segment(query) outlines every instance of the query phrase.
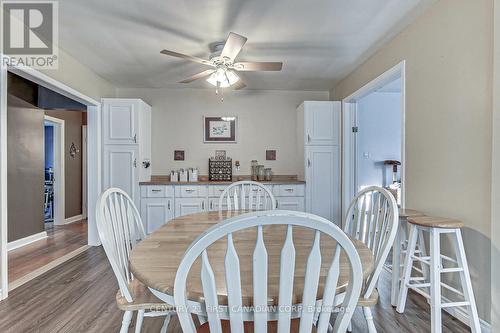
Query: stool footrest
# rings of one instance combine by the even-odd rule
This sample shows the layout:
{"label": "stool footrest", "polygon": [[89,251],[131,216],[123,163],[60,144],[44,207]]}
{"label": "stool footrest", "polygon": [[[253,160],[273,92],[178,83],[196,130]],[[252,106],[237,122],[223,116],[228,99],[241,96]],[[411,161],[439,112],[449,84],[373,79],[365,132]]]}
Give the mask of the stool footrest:
{"label": "stool footrest", "polygon": [[428,256],[424,257],[416,256],[413,255],[411,256],[412,260],[421,262],[425,264],[430,266],[430,257]]}
{"label": "stool footrest", "polygon": [[443,273],[449,273],[458,272],[462,272],[464,271],[463,268],[459,267],[455,267],[453,268],[444,268],[440,270],[442,274]]}
{"label": "stool footrest", "polygon": [[470,306],[470,302],[466,301],[462,301],[464,302],[458,302],[442,303],[441,306],[442,308],[457,307]]}

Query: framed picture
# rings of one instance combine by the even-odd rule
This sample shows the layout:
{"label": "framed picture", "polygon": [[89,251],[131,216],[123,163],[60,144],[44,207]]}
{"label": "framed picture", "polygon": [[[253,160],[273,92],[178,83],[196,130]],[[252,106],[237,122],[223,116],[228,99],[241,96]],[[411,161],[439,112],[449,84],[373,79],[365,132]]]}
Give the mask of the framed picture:
{"label": "framed picture", "polygon": [[204,143],[236,143],[237,141],[236,130],[237,132],[237,117],[232,117],[228,116],[222,117],[203,117],[204,127]]}
{"label": "framed picture", "polygon": [[184,150],[175,150],[174,153],[174,160],[177,161],[184,161],[185,159],[185,154]]}

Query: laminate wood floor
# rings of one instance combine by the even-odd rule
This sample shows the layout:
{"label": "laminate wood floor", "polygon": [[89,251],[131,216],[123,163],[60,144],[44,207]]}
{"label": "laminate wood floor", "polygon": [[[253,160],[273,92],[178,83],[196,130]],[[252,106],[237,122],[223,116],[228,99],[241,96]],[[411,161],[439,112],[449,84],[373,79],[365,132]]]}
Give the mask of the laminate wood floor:
{"label": "laminate wood floor", "polygon": [[[118,332],[121,324],[122,312],[115,306],[115,296],[118,286],[102,247],[92,247],[74,258],[12,291],[8,299],[0,302],[0,332],[13,332],[17,333],[32,332],[100,332]],[[430,332],[429,306],[421,296],[411,292],[405,314],[397,314],[390,304],[388,273],[383,273],[380,303],[373,310],[378,332],[413,333]],[[444,333],[461,333],[470,331],[467,327],[447,314],[443,313]],[[164,318],[145,318],[142,332],[159,332]],[[353,332],[366,332],[367,328],[361,312],[358,308],[353,319]],[[182,333],[177,320],[174,316],[169,327],[169,333]],[[134,331],[132,322],[130,332]]]}
{"label": "laminate wood floor", "polygon": [[88,244],[87,219],[62,226],[54,226],[46,229],[48,237],[17,249],[8,252],[8,267],[9,283],[13,282],[42,267],[57,259],[58,259],[79,248]]}

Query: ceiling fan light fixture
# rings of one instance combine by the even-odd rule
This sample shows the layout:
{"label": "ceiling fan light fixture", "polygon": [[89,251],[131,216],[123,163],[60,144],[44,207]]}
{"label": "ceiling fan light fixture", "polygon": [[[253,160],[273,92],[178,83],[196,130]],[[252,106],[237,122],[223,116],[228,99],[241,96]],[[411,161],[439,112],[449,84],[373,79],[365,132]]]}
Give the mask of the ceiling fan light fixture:
{"label": "ceiling fan light fixture", "polygon": [[206,81],[215,86],[218,86],[222,88],[227,88],[239,81],[239,76],[237,75],[232,71],[227,69],[228,68],[220,67],[222,68],[218,68],[213,74],[212,73]]}

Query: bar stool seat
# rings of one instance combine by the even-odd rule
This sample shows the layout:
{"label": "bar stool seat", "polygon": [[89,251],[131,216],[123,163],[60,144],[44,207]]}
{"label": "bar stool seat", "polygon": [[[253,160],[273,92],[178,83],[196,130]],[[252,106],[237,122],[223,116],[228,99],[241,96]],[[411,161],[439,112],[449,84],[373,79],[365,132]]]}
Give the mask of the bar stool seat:
{"label": "bar stool seat", "polygon": [[463,222],[456,220],[452,219],[435,217],[427,216],[412,216],[408,218],[408,222],[412,224],[419,225],[424,227],[443,228],[461,228],[464,226]]}
{"label": "bar stool seat", "polygon": [[[480,333],[481,331],[470,275],[461,232],[461,228],[464,226],[463,222],[453,219],[424,216],[419,217],[409,217],[407,221],[410,227],[410,234],[405,258],[404,269],[398,299],[397,312],[402,313],[404,312],[408,289],[412,289],[429,300],[431,311],[431,333],[442,333],[441,311],[446,308],[461,307],[466,308],[469,318],[469,323],[472,333]],[[417,244],[423,239],[423,232],[429,232],[430,250],[428,256],[416,255]],[[444,233],[450,241],[455,253],[455,259],[441,253],[441,237]],[[461,290],[449,285],[442,280],[442,274],[459,274],[461,283]],[[420,262],[423,266],[427,266],[428,274],[424,274],[424,278],[412,276],[414,260]],[[453,301],[442,299],[442,288],[446,288],[447,290],[456,294]]]}

